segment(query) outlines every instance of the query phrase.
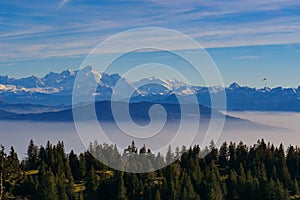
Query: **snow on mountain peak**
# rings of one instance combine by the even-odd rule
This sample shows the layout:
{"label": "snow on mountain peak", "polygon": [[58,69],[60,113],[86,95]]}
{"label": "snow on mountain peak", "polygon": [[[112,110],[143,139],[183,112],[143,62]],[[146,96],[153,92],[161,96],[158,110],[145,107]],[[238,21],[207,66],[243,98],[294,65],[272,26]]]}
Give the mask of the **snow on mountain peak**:
{"label": "snow on mountain peak", "polygon": [[7,90],[9,86],[10,85],[6,85],[0,84],[0,90]]}
{"label": "snow on mountain peak", "polygon": [[231,83],[233,84],[229,84],[231,85],[227,88],[232,89],[236,89],[242,87],[240,85],[235,82]]}
{"label": "snow on mountain peak", "polygon": [[[144,78],[135,82],[129,82],[126,78],[122,77],[118,74],[109,74],[100,72],[90,66],[77,70],[65,70],[60,73],[50,72],[42,78],[33,76],[17,79],[6,76],[0,76],[0,89],[1,99],[11,103],[19,102],[54,104],[57,100],[57,95],[66,99],[61,98],[61,102],[67,102],[64,104],[69,104],[73,90],[76,77],[79,73],[82,78],[80,84],[97,85],[95,93],[96,100],[109,100],[113,95],[122,100],[132,94],[136,99],[149,100],[155,99],[158,97],[165,98],[171,94],[180,95],[183,97],[196,94],[197,96],[207,98],[208,94],[217,95],[225,90],[228,98],[232,103],[234,98],[246,100],[253,99],[258,101],[262,99],[273,99],[277,100],[286,99],[296,99],[300,97],[300,88],[284,88],[280,87],[274,88],[264,88],[256,89],[245,86],[241,86],[235,82],[231,84],[226,88],[222,86],[211,86],[207,87],[193,86],[175,79],[167,80],[154,77]],[[234,102],[234,106],[239,102]],[[78,87],[83,89],[86,87]],[[53,101],[52,103],[48,102]]]}

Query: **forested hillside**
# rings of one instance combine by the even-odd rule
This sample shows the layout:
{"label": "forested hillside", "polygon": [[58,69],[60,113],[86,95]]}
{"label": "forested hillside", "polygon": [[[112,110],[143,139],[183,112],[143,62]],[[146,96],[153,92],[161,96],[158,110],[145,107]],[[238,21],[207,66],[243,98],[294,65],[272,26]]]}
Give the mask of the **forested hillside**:
{"label": "forested hillside", "polygon": [[[118,199],[123,200],[128,199],[132,200],[139,199],[200,199],[204,200],[237,199],[299,199],[300,165],[300,151],[297,147],[289,146],[286,150],[281,144],[278,148],[261,140],[251,147],[241,143],[224,143],[220,148],[216,148],[213,144],[207,149],[202,150],[199,146],[176,148],[172,151],[171,146],[166,156],[154,155],[144,147],[138,148],[132,143],[125,152],[118,153],[116,146],[96,143],[90,145],[90,151],[77,155],[72,151],[66,154],[62,141],[55,145],[48,143],[44,146],[38,147],[31,140],[28,149],[26,159],[20,161],[13,147],[7,152],[2,146],[0,153],[0,199],[24,199],[51,200],[57,199],[61,200],[74,199]],[[135,156],[140,156],[156,163],[170,162],[176,159],[174,163],[157,171],[148,173],[126,173],[114,170],[104,165],[91,155],[98,152],[108,152],[109,158],[117,160],[124,156],[130,157]],[[210,151],[203,159],[204,151]],[[185,152],[180,156],[181,151]]]}

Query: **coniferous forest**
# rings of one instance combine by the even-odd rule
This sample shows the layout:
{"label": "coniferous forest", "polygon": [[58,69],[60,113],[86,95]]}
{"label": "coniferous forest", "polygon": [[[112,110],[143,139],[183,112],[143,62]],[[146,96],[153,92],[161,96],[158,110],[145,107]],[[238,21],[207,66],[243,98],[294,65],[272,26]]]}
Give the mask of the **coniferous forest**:
{"label": "coniferous forest", "polygon": [[[272,200],[299,199],[300,165],[300,148],[290,146],[286,149],[281,145],[277,147],[260,139],[254,146],[247,146],[243,143],[224,143],[217,149],[213,143],[209,147],[202,150],[199,146],[175,148],[173,152],[171,146],[165,156],[154,155],[144,147],[138,149],[133,142],[128,148],[128,152],[119,153],[115,146],[95,143],[90,145],[89,151],[77,155],[72,151],[66,154],[63,142],[54,145],[49,142],[44,146],[37,147],[34,142],[30,141],[25,159],[20,161],[12,146],[8,151],[1,147],[0,154],[0,199],[30,199],[37,200],[114,199],[118,200],[161,199],[171,200],[176,199],[193,200],[200,199],[204,200],[239,199],[268,199]],[[117,159],[123,156],[133,156],[140,155],[158,163],[176,161],[166,167],[156,171],[147,173],[126,173],[111,169],[100,162],[91,155],[97,152],[109,152],[109,159]],[[204,152],[208,152],[203,158]]]}

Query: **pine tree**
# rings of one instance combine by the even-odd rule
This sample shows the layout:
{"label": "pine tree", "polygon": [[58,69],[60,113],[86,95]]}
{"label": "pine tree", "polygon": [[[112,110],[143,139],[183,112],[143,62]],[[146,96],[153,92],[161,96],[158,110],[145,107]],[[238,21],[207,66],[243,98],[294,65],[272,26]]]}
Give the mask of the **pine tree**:
{"label": "pine tree", "polygon": [[57,187],[58,199],[61,200],[67,200],[69,199],[67,194],[66,191],[66,186],[64,182],[61,177],[57,177],[56,183]]}
{"label": "pine tree", "polygon": [[96,191],[97,187],[98,187],[96,174],[95,171],[94,167],[92,166],[90,170],[87,175],[87,184],[86,184],[88,192],[89,191]]}
{"label": "pine tree", "polygon": [[54,176],[52,172],[50,171],[46,171],[45,166],[45,164],[42,164],[39,171],[39,183],[36,195],[32,198],[38,200],[42,199],[45,200],[57,200],[58,198],[56,185]]}
{"label": "pine tree", "polygon": [[276,198],[274,199],[282,200],[286,200],[290,199],[289,196],[288,191],[285,189],[284,188],[282,183],[278,180],[277,179],[276,185],[276,189],[277,193],[276,194]]}
{"label": "pine tree", "polygon": [[87,170],[86,167],[86,162],[84,154],[80,154],[79,157],[80,164],[80,168],[79,173],[80,171],[80,177],[79,175],[80,179],[83,179],[86,175]]}
{"label": "pine tree", "polygon": [[294,195],[298,195],[299,193],[299,187],[297,179],[294,179],[292,188],[292,192]]}
{"label": "pine tree", "polygon": [[285,157],[283,145],[281,143],[280,146],[278,150],[276,152],[276,157],[275,157],[277,162],[276,165],[277,170],[279,179],[283,183],[285,187],[291,187],[292,183],[292,180],[287,166]]}
{"label": "pine tree", "polygon": [[227,166],[228,162],[228,149],[227,144],[225,141],[220,148],[218,160],[218,164],[219,163],[221,168],[225,168]]}
{"label": "pine tree", "polygon": [[[205,179],[205,186],[206,190],[205,193],[207,193],[206,199],[218,200],[216,199],[221,200],[223,199],[222,185],[221,187],[222,182],[217,167],[214,162],[213,160],[209,169],[206,169],[207,171]],[[200,193],[201,195],[201,192]]]}
{"label": "pine tree", "polygon": [[247,189],[246,185],[245,187],[246,183],[246,176],[243,165],[241,162],[240,165],[238,174],[238,178],[237,183],[238,181],[238,186],[237,190],[240,195],[239,195],[240,197],[242,193],[243,194],[246,193]]}
{"label": "pine tree", "polygon": [[161,198],[164,199],[172,200],[173,199],[178,199],[177,196],[177,192],[175,187],[177,181],[176,182],[177,177],[172,177],[167,179],[166,176],[163,180],[162,190],[160,194]]}
{"label": "pine tree", "polygon": [[15,191],[15,192],[17,195],[18,196],[29,196],[35,193],[36,192],[35,189],[35,184],[32,176],[25,176],[24,180],[20,185],[20,187],[17,187]]}
{"label": "pine tree", "polygon": [[235,170],[233,168],[231,171],[230,169],[230,173],[229,176],[227,180],[227,187],[228,191],[227,195],[227,199],[232,200],[238,199],[238,194],[236,190],[237,190],[238,186],[237,178],[237,174]]}
{"label": "pine tree", "polygon": [[179,147],[177,146],[175,150],[175,159],[179,159],[181,154]]}
{"label": "pine tree", "polygon": [[69,163],[72,173],[73,176],[76,181],[78,181],[82,179],[84,177],[81,177],[80,168],[80,164],[79,160],[77,156],[74,152],[73,150],[72,150],[69,155]]}
{"label": "pine tree", "polygon": [[13,147],[11,147],[11,150],[8,156],[5,152],[4,148],[1,144],[0,149],[0,200],[4,198],[8,198],[8,196],[13,196],[11,189],[15,184],[17,182],[21,180],[22,178],[20,171],[19,165],[19,161],[16,153]]}
{"label": "pine tree", "polygon": [[115,182],[117,190],[117,194],[115,199],[118,200],[127,200],[126,190],[123,177],[123,172],[117,172],[115,176]]}
{"label": "pine tree", "polygon": [[233,143],[231,142],[229,146],[229,166],[231,169],[235,169],[236,171],[237,167],[237,161],[236,150],[235,143]]}
{"label": "pine tree", "polygon": [[195,200],[200,199],[199,195],[196,193],[191,182],[190,178],[186,172],[184,171],[181,178],[181,194],[180,199],[191,200]]}
{"label": "pine tree", "polygon": [[38,161],[38,149],[36,145],[35,147],[33,140],[30,140],[30,143],[27,150],[27,164],[26,168],[29,170],[37,169]]}
{"label": "pine tree", "polygon": [[252,174],[250,170],[248,170],[246,174],[246,180],[244,193],[242,194],[241,199],[252,199],[256,198],[253,196],[255,195],[254,192],[256,188],[256,186],[254,182]]}
{"label": "pine tree", "polygon": [[128,199],[138,199],[140,195],[140,182],[137,176],[137,174],[133,173],[126,173],[124,176],[125,187],[127,188]]}
{"label": "pine tree", "polygon": [[168,148],[166,155],[166,162],[167,164],[171,164],[174,160],[174,156],[171,148],[171,145],[169,145]]}
{"label": "pine tree", "polygon": [[161,200],[160,191],[158,190],[156,190],[155,197],[154,199],[157,200]]}

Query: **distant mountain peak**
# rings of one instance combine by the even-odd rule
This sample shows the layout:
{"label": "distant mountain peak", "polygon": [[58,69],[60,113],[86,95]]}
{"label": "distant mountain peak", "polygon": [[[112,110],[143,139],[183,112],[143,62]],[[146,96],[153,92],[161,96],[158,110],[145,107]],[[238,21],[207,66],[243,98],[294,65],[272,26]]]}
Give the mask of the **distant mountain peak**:
{"label": "distant mountain peak", "polygon": [[[127,99],[128,95],[132,94],[132,98],[134,102],[145,101],[162,101],[168,103],[173,100],[170,95],[178,96],[188,102],[192,99],[192,95],[196,95],[200,103],[204,105],[210,106],[211,102],[210,97],[214,95],[218,95],[225,91],[227,97],[227,101],[229,109],[237,109],[244,110],[251,109],[262,110],[266,109],[289,110],[300,110],[300,85],[297,89],[280,87],[274,88],[262,88],[258,89],[245,86],[240,86],[238,83],[234,82],[227,87],[221,86],[211,86],[207,87],[197,86],[192,86],[184,82],[175,79],[167,80],[155,77],[143,78],[139,81],[131,82],[117,73],[111,74],[100,72],[90,66],[77,70],[65,70],[59,73],[55,72],[50,72],[42,78],[31,76],[18,79],[0,75],[0,95],[1,102],[8,103],[26,103],[52,105],[57,105],[61,104],[70,105],[72,101],[73,88],[76,78],[79,72],[83,79],[82,84],[98,85],[94,94],[96,101],[110,100],[112,95],[117,96],[119,100]],[[84,90],[85,87],[78,87]],[[117,83],[119,87],[115,87]]]}
{"label": "distant mountain peak", "polygon": [[231,84],[230,84],[228,88],[232,89],[236,89],[241,87],[238,83],[234,82]]}
{"label": "distant mountain peak", "polygon": [[65,75],[75,75],[75,71],[73,70],[67,69],[69,70],[65,70],[60,74]]}
{"label": "distant mountain peak", "polygon": [[264,92],[268,92],[272,91],[272,89],[268,87],[264,87],[260,89],[259,90],[259,91]]}
{"label": "distant mountain peak", "polygon": [[80,71],[85,72],[92,72],[93,69],[92,66],[87,66],[81,69],[80,70]]}

